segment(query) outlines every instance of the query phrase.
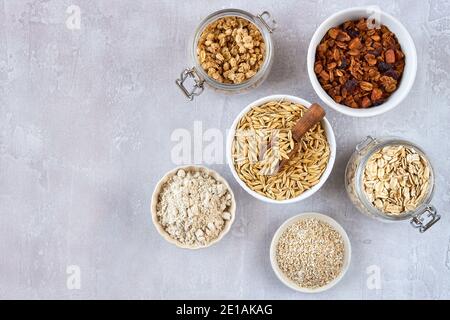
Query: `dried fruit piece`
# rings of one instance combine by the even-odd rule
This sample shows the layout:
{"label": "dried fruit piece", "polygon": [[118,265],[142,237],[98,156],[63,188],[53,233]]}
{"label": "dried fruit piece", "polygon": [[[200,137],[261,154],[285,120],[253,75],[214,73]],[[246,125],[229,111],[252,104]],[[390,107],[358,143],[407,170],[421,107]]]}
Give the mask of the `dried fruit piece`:
{"label": "dried fruit piece", "polygon": [[383,92],[378,88],[376,88],[372,90],[371,96],[371,100],[373,101],[377,101],[381,99],[383,94]]}
{"label": "dried fruit piece", "polygon": [[347,68],[348,64],[347,63],[347,59],[344,57],[343,56],[340,66],[339,64],[339,69],[343,69]]}
{"label": "dried fruit piece", "polygon": [[386,63],[390,64],[394,64],[396,60],[395,54],[394,50],[390,49],[385,52],[385,59]]}
{"label": "dried fruit piece", "polygon": [[358,83],[355,79],[351,79],[346,82],[344,86],[345,91],[346,91],[351,94],[353,93],[356,88],[358,84]]}
{"label": "dried fruit piece", "polygon": [[379,63],[378,61],[377,67],[378,65],[378,70],[383,73],[388,71],[392,69],[392,66],[389,64],[385,62],[381,61]]}
{"label": "dried fruit piece", "polygon": [[398,80],[400,76],[398,72],[394,70],[391,69],[391,70],[386,71],[384,74],[384,75],[392,78],[396,80]]}
{"label": "dried fruit piece", "polygon": [[362,104],[362,108],[366,108],[370,107],[372,103],[370,99],[367,96],[363,98],[362,102],[361,106]]}
{"label": "dried fruit piece", "polygon": [[359,35],[359,34],[358,30],[354,29],[348,29],[346,30],[349,36],[353,38],[358,37]]}

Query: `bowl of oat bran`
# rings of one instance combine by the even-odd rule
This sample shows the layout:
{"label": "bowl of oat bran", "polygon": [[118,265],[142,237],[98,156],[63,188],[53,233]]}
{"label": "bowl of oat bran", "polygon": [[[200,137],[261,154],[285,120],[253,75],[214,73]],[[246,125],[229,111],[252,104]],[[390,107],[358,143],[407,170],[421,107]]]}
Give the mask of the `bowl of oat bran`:
{"label": "bowl of oat bran", "polygon": [[151,208],[152,221],[159,234],[167,241],[181,248],[190,249],[199,249],[208,247],[218,242],[228,233],[235,218],[236,204],[233,192],[226,180],[215,171],[203,166],[182,166],[174,169],[165,174],[157,184],[152,195]]}
{"label": "bowl of oat bran", "polygon": [[350,264],[351,258],[351,245],[347,233],[335,220],[324,214],[311,212],[300,214],[289,219],[282,224],[275,233],[270,246],[270,259],[273,270],[280,281],[293,290],[305,293],[316,293],[325,291],[336,285],[344,276]]}
{"label": "bowl of oat bran", "polygon": [[[261,148],[273,141],[268,130],[277,129],[277,138],[280,143],[280,154],[289,152],[292,148],[290,141],[289,132],[297,120],[301,118],[311,105],[308,101],[294,96],[278,94],[269,96],[256,100],[243,109],[235,119],[228,134],[226,152],[227,161],[233,176],[243,189],[256,198],[267,203],[281,204],[294,203],[308,198],[320,189],[328,178],[332,170],[336,155],[336,140],[331,126],[326,117],[302,137],[302,147],[299,154],[295,157],[278,172],[267,171],[267,164],[271,164],[272,160],[277,161],[282,158],[273,159],[270,153],[260,152]],[[248,145],[253,142],[257,143],[255,147]],[[258,140],[261,133],[263,141]],[[239,140],[243,138],[247,140],[243,142]]]}

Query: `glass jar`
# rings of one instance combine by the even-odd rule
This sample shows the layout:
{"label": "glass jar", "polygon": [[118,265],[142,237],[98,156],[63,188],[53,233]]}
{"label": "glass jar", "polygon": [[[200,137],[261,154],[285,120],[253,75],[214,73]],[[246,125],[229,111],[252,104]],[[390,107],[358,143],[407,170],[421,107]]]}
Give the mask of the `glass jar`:
{"label": "glass jar", "polygon": [[[369,216],[385,222],[392,222],[406,220],[410,220],[411,225],[422,233],[427,230],[440,219],[440,215],[438,215],[435,207],[430,204],[433,194],[435,180],[434,179],[434,173],[430,162],[424,151],[418,146],[408,141],[394,137],[387,137],[375,138],[368,136],[365,140],[358,144],[347,165],[345,175],[345,183],[347,192],[350,199],[359,211]],[[376,208],[368,199],[365,194],[363,188],[363,178],[366,165],[368,161],[374,153],[387,146],[393,146],[395,145],[402,145],[412,148],[427,161],[430,171],[429,184],[424,196],[416,209],[397,215],[389,215]]]}
{"label": "glass jar", "polygon": [[[266,79],[271,67],[273,59],[273,45],[271,37],[271,33],[275,30],[276,26],[275,20],[271,20],[271,16],[269,12],[265,11],[255,16],[245,11],[237,9],[225,9],[213,13],[204,19],[197,28],[191,45],[189,49],[189,53],[193,66],[182,71],[179,79],[176,80],[176,83],[188,99],[192,101],[194,97],[199,95],[203,92],[205,83],[216,90],[227,93],[239,93],[258,86]],[[233,84],[221,83],[211,78],[201,66],[197,56],[197,45],[200,37],[203,31],[208,25],[216,20],[227,16],[234,16],[245,19],[254,24],[259,30],[265,42],[266,50],[263,64],[258,72],[252,77],[246,81],[238,84]],[[189,78],[193,84],[191,88],[186,88],[186,82]]]}

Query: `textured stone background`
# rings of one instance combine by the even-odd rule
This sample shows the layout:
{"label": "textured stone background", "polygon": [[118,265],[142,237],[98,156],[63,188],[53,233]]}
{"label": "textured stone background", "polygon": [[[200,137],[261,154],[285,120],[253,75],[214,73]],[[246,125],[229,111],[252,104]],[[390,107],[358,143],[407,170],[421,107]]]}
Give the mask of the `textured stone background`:
{"label": "textured stone background", "polygon": [[[450,217],[447,213],[450,200],[450,110],[450,5],[448,1],[200,1],[112,1],[0,0],[0,298],[263,298],[314,299],[343,298],[359,299],[414,298],[450,298]],[[219,128],[225,132],[240,109],[258,98],[275,93],[295,94],[313,102],[318,100],[308,80],[305,57],[309,40],[319,23],[338,10],[357,5],[375,3],[399,18],[411,33],[418,50],[418,75],[411,94],[398,108],[387,114],[369,119],[354,119],[326,109],[337,136],[338,151],[336,165],[326,185],[314,196],[299,204],[281,206],[269,205],[253,199],[238,186],[225,164],[211,166],[229,179],[238,200],[237,219],[229,235],[219,244],[206,250],[191,252],[180,250],[166,243],[152,227],[149,211],[151,194],[157,180],[176,165],[171,162],[171,133],[178,127],[192,131],[194,120],[203,121],[204,129]],[[417,141],[428,152],[437,172],[437,187],[433,203],[444,216],[440,223],[421,236],[406,223],[384,224],[364,217],[353,208],[345,194],[343,179],[345,165],[355,144],[368,135],[397,135]],[[280,25],[274,36],[276,56],[271,74],[261,87],[245,95],[227,96],[208,90],[193,103],[188,103],[173,83],[182,69],[190,65],[187,55],[188,41],[201,19],[216,9],[238,7],[254,13],[269,9]],[[297,213],[313,210],[326,213],[338,220],[348,232],[353,246],[353,261],[347,274],[339,285],[326,293],[311,296],[293,292],[278,281],[269,264],[268,249],[273,232],[286,219]],[[81,7],[81,30],[66,29],[66,9],[71,3]],[[67,265],[78,265],[81,270],[81,290],[67,290]],[[372,265],[380,266],[382,281],[381,290],[368,290],[366,269]]]}

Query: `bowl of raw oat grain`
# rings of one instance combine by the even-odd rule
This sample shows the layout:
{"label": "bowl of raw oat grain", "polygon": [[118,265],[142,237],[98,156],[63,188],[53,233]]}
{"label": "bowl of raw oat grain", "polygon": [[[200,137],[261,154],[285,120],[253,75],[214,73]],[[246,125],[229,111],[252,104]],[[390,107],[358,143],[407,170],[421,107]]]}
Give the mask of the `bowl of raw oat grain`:
{"label": "bowl of raw oat grain", "polygon": [[218,242],[228,233],[235,218],[236,204],[233,192],[226,180],[215,171],[203,166],[182,166],[174,169],[165,174],[157,184],[152,195],[151,208],[152,221],[159,234],[168,242],[184,249],[199,249],[208,247]]}
{"label": "bowl of raw oat grain", "polygon": [[340,224],[327,215],[312,212],[300,214],[289,219],[282,224],[274,234],[270,248],[270,259],[273,270],[280,281],[291,289],[305,293],[319,293],[332,288],[343,278],[350,264],[351,258],[351,245],[347,234]]}
{"label": "bowl of raw oat grain", "polygon": [[[285,204],[301,201],[311,196],[323,186],[332,171],[336,155],[336,141],[331,125],[325,117],[302,137],[299,150],[294,156],[288,156],[294,148],[294,142],[291,131],[296,122],[307,112],[312,103],[298,97],[287,95],[271,95],[252,102],[240,112],[234,121],[228,134],[226,152],[227,161],[233,176],[242,188],[252,196],[262,201],[277,204]],[[282,159],[288,159],[288,163],[278,170],[277,166]]]}

